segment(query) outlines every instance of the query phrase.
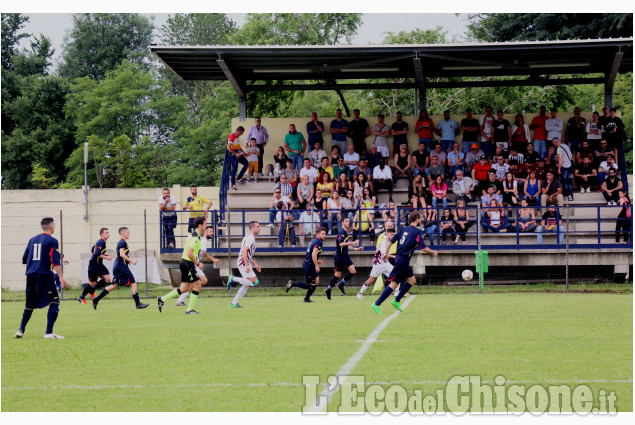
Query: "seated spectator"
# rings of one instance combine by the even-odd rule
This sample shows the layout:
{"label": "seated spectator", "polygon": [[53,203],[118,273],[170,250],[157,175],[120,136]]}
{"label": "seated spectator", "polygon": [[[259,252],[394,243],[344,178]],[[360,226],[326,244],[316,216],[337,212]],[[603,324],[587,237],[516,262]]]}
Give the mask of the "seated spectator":
{"label": "seated spectator", "polygon": [[613,150],[609,148],[606,140],[602,139],[599,143],[599,147],[594,150],[594,162],[593,160],[594,165],[598,165],[607,160],[607,157],[610,153],[614,158]]}
{"label": "seated spectator", "polygon": [[291,240],[291,246],[295,247],[296,243],[296,239],[295,230],[293,223],[294,219],[293,215],[287,212],[286,205],[284,201],[279,201],[276,206],[279,211],[276,218],[276,222],[280,227],[278,237],[278,248],[282,248],[284,244],[286,236],[289,236]]}
{"label": "seated spectator", "polygon": [[529,167],[531,171],[532,169],[536,172],[536,176],[539,180],[544,181],[546,177],[546,173],[548,169],[546,167],[546,161],[544,158],[540,158],[533,166]]}
{"label": "seated spectator", "polygon": [[429,152],[425,148],[425,144],[420,144],[419,149],[412,154],[412,162],[414,165],[413,175],[415,176],[419,174],[424,174],[425,169],[429,166],[430,160],[430,156]]}
{"label": "seated spectator", "polygon": [[468,168],[468,173],[471,175],[473,167],[479,162],[481,157],[485,156],[483,152],[479,147],[478,144],[475,143],[471,145],[471,150],[466,154],[465,161]]}
{"label": "seated spectator", "polygon": [[594,157],[593,152],[594,152],[592,147],[590,146],[589,141],[582,141],[580,149],[576,152],[575,156],[575,160],[576,164],[581,164],[584,157],[588,157],[590,160],[590,162],[592,165]]}
{"label": "seated spectator", "polygon": [[496,179],[502,182],[505,180],[506,175],[509,170],[509,166],[505,161],[503,157],[504,156],[498,156],[494,158],[496,162],[493,164],[491,168],[496,171]]}
{"label": "seated spectator", "polygon": [[331,193],[336,192],[334,183],[332,182],[328,173],[323,173],[321,181],[317,183],[316,189],[321,190],[323,197],[327,199],[331,197]]}
{"label": "seated spectator", "polygon": [[492,156],[492,161],[495,162],[496,158],[497,157],[502,156],[506,164],[508,161],[508,151],[504,150],[501,146],[497,146],[494,150],[494,154]]}
{"label": "seated spectator", "polygon": [[327,203],[327,198],[322,197],[322,192],[318,188],[315,192],[315,198],[313,202],[314,207],[314,211],[317,213],[320,218],[320,226],[323,226],[324,220],[326,219],[328,206]]}
{"label": "seated spectator", "polygon": [[447,191],[448,189],[446,184],[444,181],[444,176],[437,176],[436,180],[431,186],[432,206],[437,209],[437,202],[441,200],[443,204],[443,208],[447,208]]}
{"label": "seated spectator", "polygon": [[341,228],[341,206],[339,194],[337,191],[334,191],[331,196],[327,201],[328,212],[327,215],[327,226],[328,234],[332,233],[333,218],[337,225],[338,233]]}
{"label": "seated spectator", "polygon": [[525,160],[526,164],[530,166],[536,163],[540,158],[540,157],[538,152],[534,150],[534,144],[532,143],[528,143],[527,146],[527,151],[525,155]]}
{"label": "seated spectator", "polygon": [[519,164],[523,164],[525,162],[525,158],[523,153],[518,152],[517,148],[513,147],[511,147],[509,151],[509,155],[507,159],[507,164],[511,163],[511,161],[515,161]]}
{"label": "seated spectator", "polygon": [[519,164],[514,160],[510,160],[509,165],[510,169],[509,170],[512,174],[518,185],[518,189],[519,193],[523,193],[523,190],[528,178],[528,168],[526,164]]}
{"label": "seated spectator", "polygon": [[496,172],[494,169],[490,169],[487,174],[488,178],[485,182],[481,182],[478,189],[480,190],[481,195],[486,194],[489,187],[493,185],[496,187],[495,193],[498,195],[501,195],[501,201],[502,203],[502,198],[503,186],[502,182],[496,178]]}
{"label": "seated spectator", "polygon": [[438,176],[441,176],[445,178],[445,168],[439,164],[439,159],[435,156],[430,158],[431,163],[430,166],[425,169],[425,174],[427,178],[429,186],[435,181]]}
{"label": "seated spectator", "polygon": [[580,189],[580,194],[585,192],[590,193],[591,191],[591,186],[597,186],[597,170],[592,166],[591,162],[591,158],[588,156],[584,156],[582,162],[577,164],[574,171],[574,179],[576,184]]}
{"label": "seated spectator", "polygon": [[359,153],[355,152],[355,146],[351,143],[347,148],[348,151],[343,155],[344,163],[351,171],[348,178],[352,178],[352,172],[358,167],[359,163],[360,157]]}
{"label": "seated spectator", "polygon": [[363,189],[368,188],[372,192],[372,182],[367,180],[367,176],[363,173],[359,173],[356,178],[353,187],[353,193],[355,197],[361,201],[362,197]]}
{"label": "seated spectator", "polygon": [[352,220],[355,212],[359,207],[363,194],[360,193],[360,197],[358,198],[354,195],[353,191],[349,189],[346,193],[346,196],[340,198],[341,209],[341,213],[342,217],[348,217]]}
{"label": "seated spectator", "polygon": [[346,195],[346,191],[353,188],[352,182],[349,179],[346,174],[342,173],[336,181],[335,184],[335,191],[337,191],[341,197]]}
{"label": "seated spectator", "polygon": [[344,174],[349,179],[351,175],[351,171],[349,167],[344,164],[344,158],[340,155],[337,160],[337,165],[333,166],[333,170],[334,180],[338,180],[341,174]]}
{"label": "seated spectator", "polygon": [[334,180],[333,167],[330,165],[328,157],[326,158],[322,158],[322,163],[321,167],[318,168],[318,181],[322,181],[322,177],[320,176],[324,173],[327,173],[330,177],[331,181],[333,181]]}
{"label": "seated spectator", "polygon": [[288,196],[281,196],[281,188],[274,188],[274,194],[270,202],[269,223],[269,228],[273,227],[273,223],[275,219],[277,213],[279,209],[278,206],[279,202],[283,201],[288,209],[292,209],[295,204],[290,200]]}
{"label": "seated spectator", "polygon": [[[338,160],[341,154],[339,147],[337,145],[333,145],[331,155],[329,155],[329,159],[331,164],[333,167],[337,165],[338,164]],[[343,161],[343,157],[342,155],[342,159]]]}
{"label": "seated spectator", "polygon": [[451,175],[453,181],[456,177],[456,173],[458,170],[465,171],[467,167],[465,165],[465,154],[459,150],[459,144],[454,142],[453,146],[453,150],[448,154],[447,158],[449,171]]}
{"label": "seated spectator", "polygon": [[321,167],[323,158],[328,158],[328,156],[324,150],[322,150],[320,140],[316,140],[313,145],[313,149],[308,155],[313,167],[317,169],[317,168]]}
{"label": "seated spectator", "polygon": [[354,233],[369,233],[374,235],[374,213],[372,209],[364,208],[362,207],[355,215],[353,223],[353,229]]}
{"label": "seated spectator", "polygon": [[[442,217],[440,219],[440,227],[442,243],[444,245],[449,245],[450,243],[454,245],[458,242],[455,241],[456,234],[454,226],[454,219],[450,210],[451,209],[444,209]],[[448,238],[447,243],[445,242]]]}
{"label": "seated spectator", "polygon": [[290,184],[294,190],[297,186],[298,179],[298,175],[297,171],[293,168],[293,161],[292,159],[288,159],[286,165],[288,166],[282,170],[281,171],[281,175],[285,175],[286,179],[286,182]]}
{"label": "seated spectator", "polygon": [[524,192],[525,196],[529,204],[536,205],[539,209],[541,205],[541,201],[542,189],[541,180],[536,177],[536,171],[532,169],[529,172],[529,177],[526,184],[525,183]]}
{"label": "seated spectator", "polygon": [[606,156],[606,160],[600,163],[598,169],[598,181],[600,185],[603,183],[609,170],[614,169],[617,173],[618,167],[614,160],[613,154],[609,154]]}
{"label": "seated spectator", "polygon": [[427,205],[422,212],[422,223],[424,234],[428,237],[430,246],[434,246],[434,237],[437,227],[437,219],[436,209],[431,206],[433,205]]}
{"label": "seated spectator", "polygon": [[303,211],[299,218],[299,231],[300,235],[314,235],[318,227],[320,227],[320,218],[318,214],[314,211],[312,203],[308,203],[305,211]]}
{"label": "seated spectator", "polygon": [[412,181],[409,186],[408,194],[408,198],[413,208],[426,207],[427,203],[426,199],[429,195],[426,186],[425,180],[422,176],[422,174],[417,174]]}
{"label": "seated spectator", "polygon": [[382,208],[381,210],[382,218],[384,222],[391,221],[395,223],[397,222],[397,214],[398,214],[396,205],[393,201],[389,202],[387,208]]}
{"label": "seated spectator", "polygon": [[[516,180],[511,172],[507,172],[505,179],[503,183],[503,202],[508,206],[517,206],[519,202],[519,194]],[[511,213],[511,209],[509,212]]]}
{"label": "seated spectator", "polygon": [[[524,118],[522,114],[516,114],[514,124],[512,124],[511,129],[512,136],[511,137],[511,148],[515,149],[517,153],[523,153],[527,152],[527,145],[531,142],[530,135],[530,130],[528,125],[524,122]],[[523,163],[520,160],[519,163]]]}
{"label": "seated spectator", "polygon": [[619,192],[623,187],[621,180],[617,177],[615,169],[610,168],[608,178],[602,183],[601,187],[602,193],[608,205],[617,205],[617,201],[619,200]]}
{"label": "seated spectator", "polygon": [[412,176],[411,163],[410,156],[408,153],[408,149],[407,145],[401,144],[399,150],[399,152],[394,154],[394,165],[392,173],[393,186],[396,185],[397,179],[401,177],[405,177],[411,180]]}
{"label": "seated spectator", "polygon": [[542,233],[552,233],[554,232],[558,234],[557,239],[557,244],[563,244],[565,228],[562,225],[562,220],[559,211],[556,211],[556,207],[552,202],[546,206],[548,206],[548,210],[543,214],[540,227],[539,225],[536,230],[537,234],[537,244],[542,244]]}
{"label": "seated spectator", "polygon": [[364,188],[362,194],[362,198],[360,202],[359,201],[359,206],[362,207],[363,206],[369,209],[373,208],[377,205],[377,200],[375,196],[372,196],[368,188]]}
{"label": "seated spectator", "polygon": [[373,185],[376,195],[381,189],[388,190],[389,194],[389,198],[392,202],[393,184],[392,177],[392,173],[390,167],[386,166],[384,158],[380,158],[379,165],[373,169]]}
{"label": "seated spectator", "polygon": [[367,165],[370,170],[374,170],[375,167],[379,165],[379,159],[383,157],[379,151],[378,153],[377,146],[374,144],[369,147],[369,152],[366,153],[365,157],[367,161]]}
{"label": "seated spectator", "polygon": [[555,146],[551,145],[547,147],[547,152],[545,156],[546,167],[552,169],[557,166],[557,155]]}
{"label": "seated spectator", "polygon": [[481,193],[482,190],[485,189],[488,178],[488,173],[491,168],[486,156],[482,155],[479,159],[479,163],[475,164],[472,168],[471,175],[472,179],[478,182],[479,186],[478,193]]}
{"label": "seated spectator", "polygon": [[501,195],[496,193],[496,186],[492,184],[488,188],[486,194],[484,194],[481,198],[481,205],[483,209],[485,209],[489,207],[491,203],[492,200],[495,200],[502,205],[502,197]]}
{"label": "seated spectator", "polygon": [[630,243],[631,235],[631,231],[632,203],[625,189],[619,189],[619,198],[618,205],[622,206],[618,210],[616,217],[616,243],[620,243],[620,233],[623,234],[623,239],[625,243]]}
{"label": "seated spectator", "polygon": [[527,198],[523,197],[521,200],[521,208],[518,210],[516,223],[518,231],[522,233],[532,232],[536,229],[537,225],[535,217],[535,213],[534,209],[529,207]]}
{"label": "seated spectator", "polygon": [[286,174],[282,173],[280,177],[280,182],[274,184],[274,189],[280,189],[281,191],[281,195],[284,197],[293,198],[293,194],[294,189],[293,187],[288,181]]}
{"label": "seated spectator", "polygon": [[309,176],[309,183],[314,184],[316,184],[318,177],[318,173],[317,169],[313,167],[310,159],[305,157],[304,162],[304,167],[300,170],[299,175],[300,178],[305,175]]}
{"label": "seated spectator", "polygon": [[359,161],[359,165],[353,172],[353,177],[355,178],[361,173],[365,175],[367,179],[368,180],[372,180],[372,171],[373,170],[368,167],[368,162],[365,157],[361,157]]}
{"label": "seated spectator", "polygon": [[562,194],[562,185],[558,178],[557,180],[553,171],[549,170],[546,174],[546,180],[542,183],[542,188],[541,205],[547,205],[547,202],[555,203],[556,201],[559,206],[564,206],[564,198]]}
{"label": "seated spectator", "polygon": [[274,181],[279,181],[280,174],[283,169],[287,167],[287,162],[289,159],[285,152],[283,146],[278,146],[276,154],[273,158],[274,160]]}
{"label": "seated spectator", "polygon": [[314,186],[309,183],[309,177],[306,175],[301,178],[301,181],[297,188],[298,209],[302,210],[306,209],[308,204],[311,204],[314,194]]}
{"label": "seated spectator", "polygon": [[496,233],[508,230],[511,226],[507,219],[507,216],[499,203],[494,198],[490,202],[489,208],[487,208],[486,213],[485,219],[482,224],[483,229],[486,231],[490,231]]}
{"label": "seated spectator", "polygon": [[455,195],[455,201],[458,205],[459,200],[463,200],[465,203],[474,201],[478,199],[478,195],[476,191],[477,182],[469,177],[464,177],[463,171],[459,170],[456,173],[456,180],[454,180],[452,187],[453,192]]}
{"label": "seated spectator", "polygon": [[445,168],[447,165],[447,154],[446,152],[442,150],[442,146],[440,142],[436,142],[434,148],[430,153],[430,158],[435,157],[439,158],[438,159],[438,164],[443,167]]}
{"label": "seated spectator", "polygon": [[457,207],[454,212],[454,226],[456,234],[455,242],[458,243],[460,237],[464,246],[466,243],[466,235],[469,229],[475,222],[470,220],[470,215],[469,211],[466,207],[466,202],[462,199],[457,200]]}

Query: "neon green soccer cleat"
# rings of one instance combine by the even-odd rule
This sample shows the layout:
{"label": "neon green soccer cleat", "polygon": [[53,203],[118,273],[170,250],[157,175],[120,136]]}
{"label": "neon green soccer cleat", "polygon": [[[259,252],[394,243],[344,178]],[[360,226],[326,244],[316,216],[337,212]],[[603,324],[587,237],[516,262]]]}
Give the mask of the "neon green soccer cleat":
{"label": "neon green soccer cleat", "polygon": [[403,312],[402,308],[400,304],[400,303],[395,300],[392,300],[391,303],[398,311]]}
{"label": "neon green soccer cleat", "polygon": [[381,314],[380,306],[379,306],[374,303],[372,305],[371,303],[371,308],[376,312],[374,313]]}

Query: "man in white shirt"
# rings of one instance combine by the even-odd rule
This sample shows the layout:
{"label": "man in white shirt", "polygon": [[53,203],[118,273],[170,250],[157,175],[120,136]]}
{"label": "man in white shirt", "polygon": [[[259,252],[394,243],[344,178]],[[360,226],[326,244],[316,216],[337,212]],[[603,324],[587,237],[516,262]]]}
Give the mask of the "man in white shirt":
{"label": "man in white shirt", "polygon": [[175,211],[177,200],[170,195],[170,189],[165,188],[158,200],[159,205],[159,209],[161,213],[161,218],[163,229],[163,235],[165,239],[164,245],[169,248],[175,248],[176,242],[175,244],[174,229],[177,224],[177,215]]}
{"label": "man in white shirt", "polygon": [[379,165],[374,168],[373,173],[373,185],[376,195],[380,189],[387,189],[389,193],[389,198],[390,202],[393,202],[392,197],[393,190],[392,171],[390,167],[385,164],[385,158],[380,158]]}
{"label": "man in white shirt", "polygon": [[304,160],[304,166],[300,171],[300,179],[305,175],[309,177],[309,182],[310,184],[314,184],[317,180],[318,176],[318,172],[316,168],[312,166],[311,161],[310,159],[306,158]]}
{"label": "man in white shirt", "polygon": [[358,167],[360,158],[359,154],[355,151],[355,147],[351,144],[347,146],[348,152],[344,154],[344,164],[348,166],[352,173]]}
{"label": "man in white shirt", "polygon": [[608,175],[610,168],[615,169],[616,173],[618,171],[618,167],[614,160],[613,154],[606,154],[606,160],[601,162],[598,169],[598,182],[600,186],[601,186],[605,179]]}
{"label": "man in white shirt", "polygon": [[313,167],[318,168],[321,166],[321,162],[322,158],[324,158],[328,156],[325,151],[321,149],[321,144],[319,140],[316,140],[314,144],[314,148],[308,155],[311,160]]}
{"label": "man in white shirt", "polygon": [[257,144],[260,151],[260,156],[258,157],[259,169],[260,173],[263,173],[263,159],[264,149],[269,139],[269,135],[266,128],[261,125],[261,118],[256,116],[255,120],[255,124],[249,130],[246,137],[247,143],[252,139],[250,138],[255,138]]}
{"label": "man in white shirt", "polygon": [[320,219],[318,214],[314,212],[312,203],[309,203],[306,210],[302,212],[298,220],[300,225],[299,230],[300,235],[305,235],[303,234],[311,235],[315,234],[316,230],[320,225]]}
{"label": "man in white shirt", "polygon": [[278,212],[277,206],[278,202],[283,201],[288,209],[292,209],[295,205],[293,201],[292,201],[286,196],[282,196],[280,187],[274,190],[274,195],[270,203],[269,222],[268,227],[273,228],[273,223],[276,217],[276,213]]}
{"label": "man in white shirt", "polygon": [[563,196],[570,201],[573,201],[571,181],[573,167],[572,158],[572,154],[568,146],[561,141],[557,136],[553,141],[558,156],[557,163],[563,189]]}
{"label": "man in white shirt", "polygon": [[545,128],[547,132],[547,147],[553,144],[554,137],[560,139],[562,136],[563,126],[563,122],[561,118],[557,118],[557,108],[551,108],[550,113],[550,118],[545,121]]}

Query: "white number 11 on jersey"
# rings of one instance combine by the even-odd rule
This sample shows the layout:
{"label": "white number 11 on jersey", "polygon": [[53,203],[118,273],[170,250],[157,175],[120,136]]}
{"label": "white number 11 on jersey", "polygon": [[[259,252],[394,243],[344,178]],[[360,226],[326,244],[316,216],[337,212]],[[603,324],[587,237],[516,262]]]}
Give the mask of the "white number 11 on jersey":
{"label": "white number 11 on jersey", "polygon": [[41,251],[41,244],[34,244],[33,257],[33,261],[40,261]]}

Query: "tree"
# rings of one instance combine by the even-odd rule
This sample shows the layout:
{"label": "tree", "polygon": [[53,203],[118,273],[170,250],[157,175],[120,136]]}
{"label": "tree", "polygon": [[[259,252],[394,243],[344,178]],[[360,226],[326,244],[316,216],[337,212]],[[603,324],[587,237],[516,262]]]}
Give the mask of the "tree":
{"label": "tree", "polygon": [[125,58],[135,64],[141,64],[148,56],[148,47],[151,43],[153,26],[149,19],[142,15],[136,14],[108,14],[102,13],[90,14],[74,14],[73,19],[73,27],[65,40],[63,57],[59,69],[60,75],[72,79],[87,76],[97,80],[105,77],[107,71],[116,69]]}
{"label": "tree", "polygon": [[50,171],[46,168],[42,166],[38,163],[32,163],[32,175],[31,180],[35,188],[40,189],[49,189],[54,188],[55,184],[55,179],[51,175]]}
{"label": "tree", "polygon": [[16,49],[21,39],[28,38],[31,34],[20,32],[29,19],[27,16],[17,13],[3,13],[1,16],[1,63],[3,74],[5,70],[13,69],[13,56],[17,53]]}

